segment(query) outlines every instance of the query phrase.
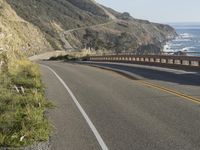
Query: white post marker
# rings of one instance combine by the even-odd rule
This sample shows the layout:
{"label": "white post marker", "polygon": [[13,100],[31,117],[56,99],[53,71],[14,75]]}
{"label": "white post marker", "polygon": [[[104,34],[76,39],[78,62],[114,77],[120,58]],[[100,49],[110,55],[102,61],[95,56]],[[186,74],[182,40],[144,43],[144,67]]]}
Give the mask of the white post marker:
{"label": "white post marker", "polygon": [[102,149],[103,150],[109,150],[107,146],[100,135],[96,128],[89,117],[84,110],[74,95],[70,89],[60,76],[51,68],[48,66],[39,64],[42,66],[50,70],[59,80],[66,89],[70,95],[76,105],[84,118],[92,131],[96,138]]}

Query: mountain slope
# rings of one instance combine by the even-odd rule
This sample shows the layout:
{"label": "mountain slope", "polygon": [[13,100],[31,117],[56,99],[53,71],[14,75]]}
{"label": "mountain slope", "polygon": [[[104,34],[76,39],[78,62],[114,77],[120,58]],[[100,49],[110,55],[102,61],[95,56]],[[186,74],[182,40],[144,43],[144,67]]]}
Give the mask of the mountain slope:
{"label": "mountain slope", "polygon": [[33,55],[33,54],[51,50],[65,50],[64,43],[60,36],[67,30],[99,24],[102,24],[108,22],[112,19],[118,18],[112,23],[102,26],[89,28],[85,28],[81,30],[76,30],[64,35],[70,44],[74,47],[80,48],[103,49],[117,50],[121,51],[122,49],[131,50],[135,50],[144,45],[155,45],[160,47],[161,43],[169,38],[175,37],[176,33],[171,27],[158,24],[154,24],[147,21],[138,20],[131,17],[126,13],[121,14],[113,10],[95,3],[94,0],[0,0],[0,49],[8,50],[17,49],[25,51],[29,55]]}
{"label": "mountain slope", "polygon": [[40,29],[34,26],[17,15],[15,11],[7,4],[7,2],[0,0],[0,50],[11,50],[18,49],[24,51],[30,51],[31,47],[35,47],[35,50],[39,52],[39,51],[51,48],[51,46],[47,41]]}

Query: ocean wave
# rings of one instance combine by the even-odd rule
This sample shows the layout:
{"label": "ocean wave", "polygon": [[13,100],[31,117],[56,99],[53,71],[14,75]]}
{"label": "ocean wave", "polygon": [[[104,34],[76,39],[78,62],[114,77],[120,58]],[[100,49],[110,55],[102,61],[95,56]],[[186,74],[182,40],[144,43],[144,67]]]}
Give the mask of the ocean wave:
{"label": "ocean wave", "polygon": [[182,51],[189,51],[193,49],[195,49],[195,47],[185,47],[180,50]]}
{"label": "ocean wave", "polygon": [[171,49],[171,44],[170,43],[166,43],[166,45],[164,45],[163,50],[165,52],[171,52],[175,50]]}
{"label": "ocean wave", "polygon": [[187,29],[181,29],[177,30],[177,33],[179,33],[179,36],[173,40],[168,42],[168,46],[164,47],[164,51],[167,53],[178,52],[184,52],[191,55],[196,56],[198,51],[200,54],[200,30],[192,30],[189,28],[185,28]]}
{"label": "ocean wave", "polygon": [[173,48],[173,43],[171,47],[171,44],[166,44],[165,46],[164,44],[163,51],[165,52],[169,52],[167,53],[171,52],[171,53],[180,51],[184,52],[188,52],[193,50],[197,48],[192,46],[191,47],[177,48],[175,48],[177,49]]}
{"label": "ocean wave", "polygon": [[200,28],[200,26],[175,26],[173,27],[180,30],[189,29],[195,29],[199,30]]}
{"label": "ocean wave", "polygon": [[186,39],[178,38],[172,41],[179,42],[188,42],[193,40],[189,39]]}
{"label": "ocean wave", "polygon": [[192,38],[194,36],[188,33],[183,33],[179,35],[181,39],[182,38],[185,39]]}
{"label": "ocean wave", "polygon": [[171,46],[174,47],[179,47],[183,45],[183,44],[172,43]]}

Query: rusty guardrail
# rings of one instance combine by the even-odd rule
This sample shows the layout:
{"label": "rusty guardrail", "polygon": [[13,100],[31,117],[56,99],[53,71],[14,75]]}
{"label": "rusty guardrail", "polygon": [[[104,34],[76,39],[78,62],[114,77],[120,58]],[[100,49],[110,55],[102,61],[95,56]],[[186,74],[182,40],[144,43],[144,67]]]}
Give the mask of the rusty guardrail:
{"label": "rusty guardrail", "polygon": [[179,56],[161,55],[123,55],[119,54],[121,55],[114,55],[96,56],[91,56],[87,57],[87,60],[92,61],[98,61],[115,62],[121,62],[134,63],[147,64],[163,66],[163,65],[168,66],[178,66],[191,67],[200,68],[200,57],[194,56]]}

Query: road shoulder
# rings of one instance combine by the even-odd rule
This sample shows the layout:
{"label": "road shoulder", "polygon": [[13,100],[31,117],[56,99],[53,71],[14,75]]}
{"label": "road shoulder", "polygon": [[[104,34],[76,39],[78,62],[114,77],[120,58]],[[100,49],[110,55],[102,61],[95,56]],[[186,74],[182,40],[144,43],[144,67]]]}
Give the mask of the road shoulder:
{"label": "road shoulder", "polygon": [[47,114],[48,117],[52,123],[54,127],[54,131],[52,136],[50,139],[51,149],[55,150],[59,149],[60,150],[66,150],[66,148],[72,150],[77,150],[81,148],[81,150],[93,149],[93,150],[97,149],[101,149],[100,148],[92,132],[89,128],[87,124],[79,111],[76,107],[67,91],[63,87],[63,86],[60,82],[54,75],[51,71],[46,68],[42,67],[41,68],[41,69],[43,80],[47,88],[46,87],[46,92],[47,98],[53,101],[53,102],[56,106],[56,108],[48,111]]}

